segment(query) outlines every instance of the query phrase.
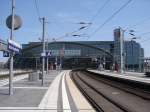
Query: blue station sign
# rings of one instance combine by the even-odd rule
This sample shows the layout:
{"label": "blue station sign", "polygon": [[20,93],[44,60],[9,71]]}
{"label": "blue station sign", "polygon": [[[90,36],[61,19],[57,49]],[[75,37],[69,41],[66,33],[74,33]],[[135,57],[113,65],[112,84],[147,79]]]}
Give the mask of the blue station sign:
{"label": "blue station sign", "polygon": [[9,52],[7,51],[3,51],[3,57],[9,57]]}
{"label": "blue station sign", "polygon": [[9,39],[8,42],[8,50],[13,52],[17,52],[18,53],[22,48],[22,46],[14,41]]}
{"label": "blue station sign", "polygon": [[45,53],[41,53],[41,57],[50,57],[51,55],[51,51],[46,51]]}
{"label": "blue station sign", "polygon": [[50,52],[52,51],[46,51],[46,56],[49,57],[50,57],[52,53]]}

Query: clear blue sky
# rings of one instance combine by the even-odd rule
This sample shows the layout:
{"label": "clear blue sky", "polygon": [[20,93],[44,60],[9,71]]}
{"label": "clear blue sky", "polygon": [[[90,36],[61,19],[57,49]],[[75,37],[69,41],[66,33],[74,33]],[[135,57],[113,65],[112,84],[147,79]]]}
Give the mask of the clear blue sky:
{"label": "clear blue sky", "polygon": [[[48,24],[46,24],[46,38],[57,38],[62,36],[67,33],[74,31],[81,27],[81,25],[75,23],[82,22],[90,22],[93,17],[97,12],[100,7],[107,1],[105,0],[37,0],[37,2],[41,17],[46,17]],[[135,24],[141,21],[146,20],[138,25],[129,29],[135,29],[137,37],[143,33],[150,32],[150,12],[149,14],[150,8],[150,0],[133,0],[130,4],[120,12],[110,21],[95,34],[91,36],[88,40],[113,40],[113,29],[119,26],[126,28]],[[38,19],[37,13],[35,5],[35,0],[16,0],[16,6],[15,13],[21,16],[23,23],[22,27],[19,30],[15,31],[15,35],[14,37],[17,42],[22,43],[27,43],[31,41],[39,41],[38,38],[41,37],[42,27]],[[78,32],[79,35],[85,33],[89,35],[109,17],[124,4],[127,0],[110,0],[104,9],[98,15],[94,20],[92,25],[89,29]],[[7,17],[11,12],[11,0],[0,0],[0,38],[6,40],[10,34],[9,29],[5,26],[5,21]],[[142,46],[145,50],[145,56],[150,56],[149,45],[150,41],[146,41],[141,43]],[[87,40],[86,36],[77,38],[73,37],[67,37],[60,40],[69,40],[67,41],[74,40],[76,41],[81,40]],[[149,34],[141,36],[142,39],[136,41],[140,42],[146,39],[150,38],[150,33]],[[125,33],[125,40],[131,37]],[[0,56],[0,60],[6,59]],[[149,17],[149,20],[146,19]]]}

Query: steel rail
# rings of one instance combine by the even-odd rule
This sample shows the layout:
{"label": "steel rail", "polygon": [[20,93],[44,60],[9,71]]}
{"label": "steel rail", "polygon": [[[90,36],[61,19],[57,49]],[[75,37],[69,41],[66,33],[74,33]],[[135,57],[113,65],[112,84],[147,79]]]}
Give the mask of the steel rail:
{"label": "steel rail", "polygon": [[[110,98],[106,96],[106,95],[99,91],[87,82],[83,79],[77,74],[76,75],[80,81],[81,81],[90,88],[92,89],[90,90],[92,90],[101,96],[109,102],[124,112],[132,112],[134,111],[130,110],[127,108],[118,103],[117,103]],[[94,99],[90,98],[92,97],[87,94],[89,93],[86,93],[83,89],[78,83],[78,82],[74,77],[72,74],[72,78],[75,83],[77,86],[89,101],[96,110],[99,108],[103,110],[103,112],[104,112],[104,109],[103,109],[97,104],[98,103],[94,101]]]}
{"label": "steel rail", "polygon": [[[93,79],[101,82],[110,86],[118,89],[128,93],[132,94],[141,98],[145,100],[150,100],[150,95],[149,97],[150,93],[150,92],[145,91],[137,88],[133,88],[132,86],[128,86],[120,83],[118,83],[112,80],[101,78],[99,77],[101,76],[96,76],[98,77],[100,78],[97,78],[92,76],[88,73],[89,74],[85,74],[87,75]],[[124,86],[124,88],[119,87],[121,86]],[[97,74],[93,74],[91,75],[95,75]],[[145,93],[144,94],[144,95],[141,94]],[[126,87],[128,88],[125,88]]]}

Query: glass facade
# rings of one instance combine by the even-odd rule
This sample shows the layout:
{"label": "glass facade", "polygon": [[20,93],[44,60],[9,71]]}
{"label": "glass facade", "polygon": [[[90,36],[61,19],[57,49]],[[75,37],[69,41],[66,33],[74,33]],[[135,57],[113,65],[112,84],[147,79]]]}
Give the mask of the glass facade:
{"label": "glass facade", "polygon": [[[144,63],[144,62],[145,61],[141,60],[144,56],[144,50],[145,49],[141,48],[140,44],[133,40],[129,41],[124,41],[123,39],[123,57],[124,69],[133,70],[140,70],[140,72],[143,67]],[[115,29],[114,32],[114,60],[120,67],[121,60],[120,62],[121,57],[120,48],[120,29],[118,28],[119,29]]]}
{"label": "glass facade", "polygon": [[[120,60],[120,46],[118,38],[116,39],[115,37],[114,41],[74,41],[70,42],[66,41],[58,42],[50,42],[47,44],[46,42],[46,51],[51,51],[51,58],[53,58],[53,60],[57,60],[54,58],[58,58],[63,57],[63,60],[69,61],[67,60],[72,59],[76,62],[79,61],[82,61],[78,59],[88,58],[87,59],[87,60],[91,59],[92,60],[98,60],[98,62],[102,62],[105,60],[106,65],[112,66],[112,65],[116,60],[118,64]],[[138,67],[142,65],[144,63],[139,59],[143,57],[144,57],[144,50],[141,48],[140,44],[135,42],[136,41],[124,41],[124,62],[126,67],[131,68],[132,68],[132,66]],[[32,54],[33,57],[41,59],[40,58],[40,57],[42,50],[42,43],[38,42],[31,42],[28,44],[23,44],[23,50],[22,57],[26,56],[28,54]],[[29,55],[27,56],[31,57]],[[74,63],[73,60],[72,63]],[[110,68],[109,66],[108,68]]]}

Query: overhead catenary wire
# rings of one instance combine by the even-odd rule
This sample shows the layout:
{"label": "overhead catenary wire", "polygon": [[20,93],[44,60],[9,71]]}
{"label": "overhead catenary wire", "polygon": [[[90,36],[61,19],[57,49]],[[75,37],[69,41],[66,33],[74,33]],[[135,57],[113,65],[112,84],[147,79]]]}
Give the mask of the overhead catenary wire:
{"label": "overhead catenary wire", "polygon": [[147,38],[140,41],[142,43],[150,41],[150,38],[149,37],[145,37]]}
{"label": "overhead catenary wire", "polygon": [[150,34],[150,32],[146,32],[139,35],[142,35],[140,36]]}
{"label": "overhead catenary wire", "polygon": [[[140,42],[145,42],[150,39],[149,37],[144,37],[142,36],[150,34],[150,32],[146,32],[139,34],[139,36],[135,36],[134,34],[134,37],[140,39]],[[143,40],[142,41],[142,39],[143,39]]]}
{"label": "overhead catenary wire", "polygon": [[[95,16],[93,16],[93,18],[91,19],[91,21],[94,21],[96,17],[98,16],[99,13],[101,13],[102,10],[103,10],[106,5],[110,0],[106,0],[106,2],[105,1],[101,8],[101,6],[95,15]],[[64,38],[72,34],[82,30],[82,29],[85,29],[85,28],[82,28],[82,27],[79,29],[75,31],[69,33],[66,33],[66,34],[57,38],[55,40],[59,40],[61,39]],[[37,0],[34,0],[34,3],[35,3],[36,12],[39,19],[40,20],[41,16],[40,16],[40,10],[39,9],[38,3]],[[87,27],[86,29],[88,28],[88,26],[84,26],[84,27]],[[89,26],[91,26],[91,24]],[[40,21],[41,22],[41,21]]]}
{"label": "overhead catenary wire", "polygon": [[150,38],[143,40],[139,43],[143,43],[148,42],[150,41]]}
{"label": "overhead catenary wire", "polygon": [[[150,17],[148,17],[136,23],[136,24],[131,25],[128,27],[126,28],[126,30],[129,30],[130,28],[140,25],[148,21],[150,21]],[[146,42],[150,40],[150,38],[149,37],[143,37],[143,35],[147,35],[150,34],[150,31],[147,32],[144,32],[145,33],[137,34],[140,35],[138,36],[142,40],[140,41],[142,43]],[[143,38],[144,38],[144,39]],[[143,39],[143,40],[142,39]]]}
{"label": "overhead catenary wire", "polygon": [[38,19],[40,22],[41,23],[40,19],[41,19],[40,11],[37,0],[34,0],[35,7]]}
{"label": "overhead catenary wire", "polygon": [[102,6],[100,7],[96,13],[92,18],[90,22],[90,23],[94,23],[92,22],[98,17],[96,16],[100,15],[101,12],[102,14],[102,12],[105,7],[111,0],[106,0]]}
{"label": "overhead catenary wire", "polygon": [[37,0],[34,0],[36,10],[38,18],[40,18],[40,11],[38,5]]}
{"label": "overhead catenary wire", "polygon": [[69,33],[64,34],[64,35],[59,37],[55,39],[55,41],[60,40],[73,34],[73,33],[77,33],[76,32],[80,31],[80,29],[73,31]]}
{"label": "overhead catenary wire", "polygon": [[140,34],[139,33],[139,37],[143,37],[142,36],[150,34],[150,32],[145,32]]}
{"label": "overhead catenary wire", "polygon": [[54,39],[56,40],[54,41],[59,40],[65,38],[69,36],[73,36],[73,34],[78,32],[86,28],[88,26],[84,26],[79,28],[78,29],[73,31],[69,33],[64,34],[64,35]]}
{"label": "overhead catenary wire", "polygon": [[[111,0],[106,0],[102,6],[100,6],[100,7],[96,13],[91,19],[89,23],[90,23],[86,29],[88,29],[92,26],[94,22],[98,15],[99,16],[102,12],[103,10],[106,6]],[[83,23],[84,23],[84,22],[83,21]],[[80,22],[80,24],[81,24],[81,23]]]}
{"label": "overhead catenary wire", "polygon": [[[148,21],[150,21],[150,17],[148,17],[136,23],[127,27],[125,30],[129,30],[130,28],[136,27],[136,26],[140,25]],[[139,36],[141,40],[143,38],[142,36],[144,35],[150,34],[150,32],[144,32],[144,33],[139,34]],[[140,41],[142,43],[149,41],[150,39],[148,37],[143,37],[146,38],[147,38]],[[141,37],[142,37],[142,38]],[[147,39],[148,38],[148,39]]]}
{"label": "overhead catenary wire", "polygon": [[131,28],[135,27],[144,23],[147,21],[150,21],[150,17],[148,17],[134,24],[127,27],[126,30],[130,29]]}
{"label": "overhead catenary wire", "polygon": [[[59,40],[73,34],[74,33],[75,33],[85,28],[87,26],[83,26],[85,27],[82,27],[75,31],[68,33],[67,33],[64,35],[57,38],[52,38],[56,41],[57,40]],[[34,0],[34,4],[35,4],[36,11],[38,18],[38,19],[40,22],[41,24],[41,19],[40,12],[37,0]],[[48,33],[46,34],[50,37]]]}
{"label": "overhead catenary wire", "polygon": [[123,5],[115,12],[107,19],[103,22],[105,23],[103,23],[94,31],[93,31],[89,37],[93,36],[94,35],[106,24],[111,20],[114,18],[112,17],[114,17],[122,10],[133,0],[129,0]]}
{"label": "overhead catenary wire", "polygon": [[[46,17],[41,17],[40,12],[39,6],[37,0],[34,0],[35,7],[38,19],[38,20],[42,25],[42,21],[40,20],[44,20],[42,19]],[[46,33],[49,38],[50,36],[46,30]],[[47,21],[46,20],[44,24],[46,23],[50,23]]]}
{"label": "overhead catenary wire", "polygon": [[[137,39],[139,39],[139,42],[142,43],[149,42],[150,41],[150,37],[142,37],[142,39],[140,35]],[[149,33],[150,33],[150,32],[147,32],[148,33],[143,33],[143,35],[147,35]],[[136,37],[135,36],[135,38],[136,38]]]}

